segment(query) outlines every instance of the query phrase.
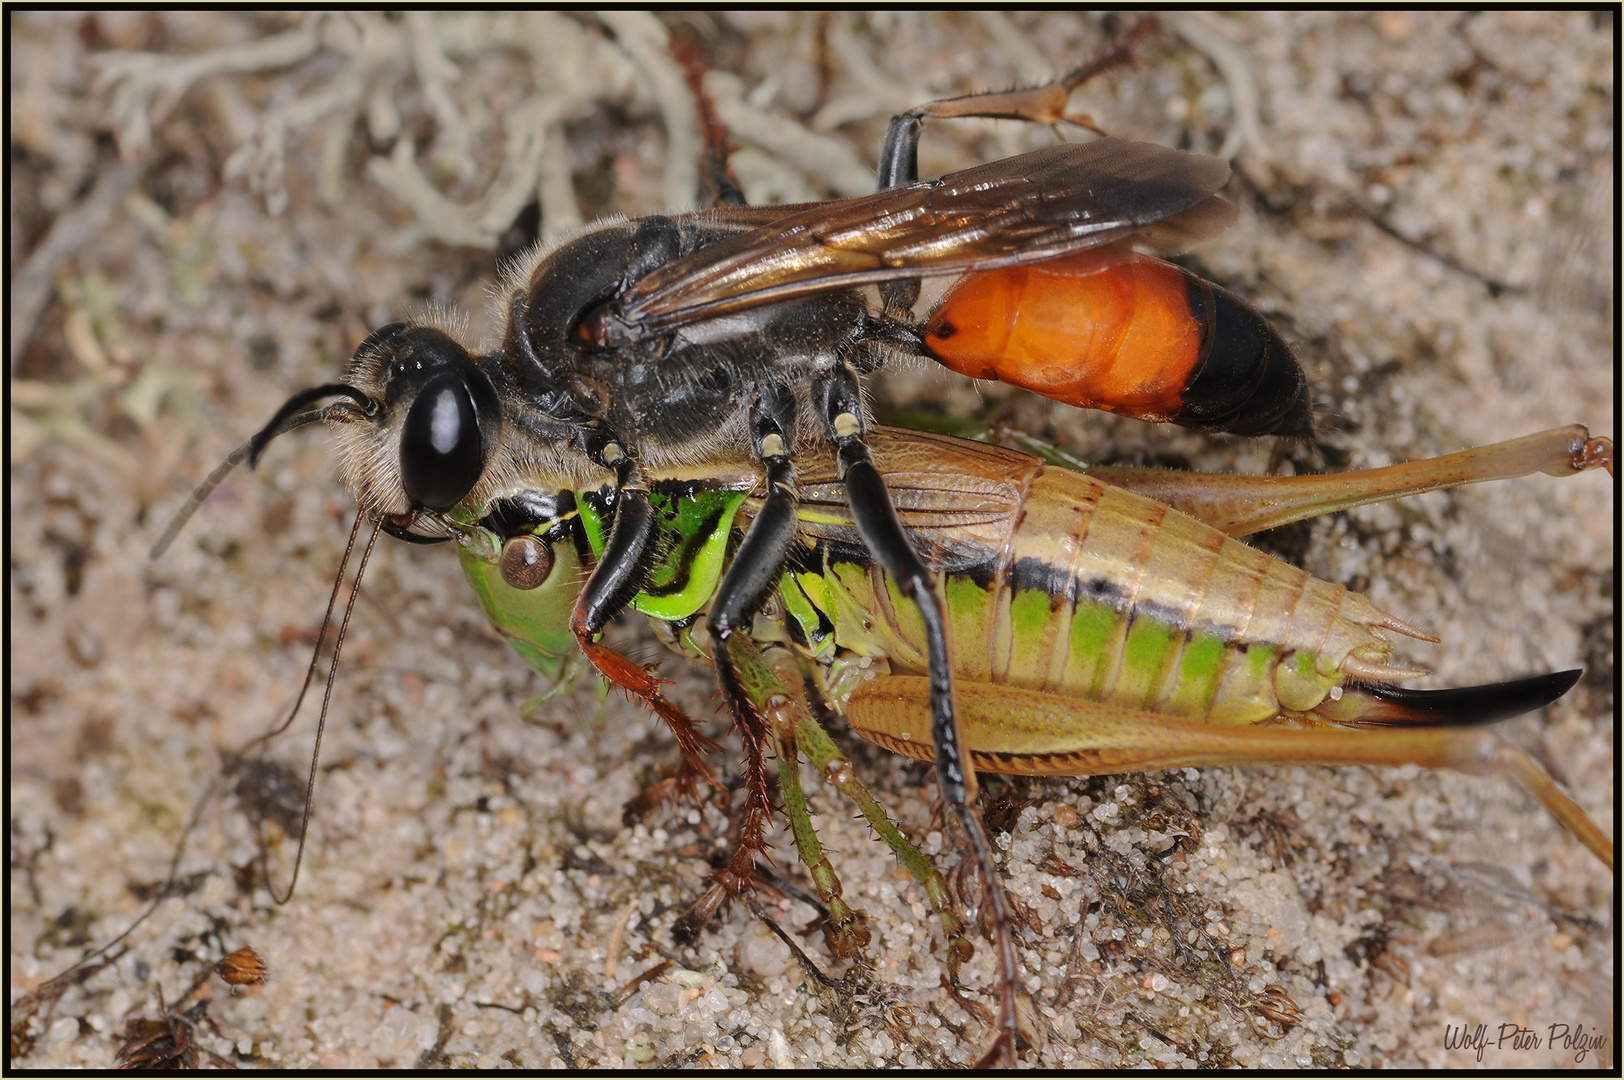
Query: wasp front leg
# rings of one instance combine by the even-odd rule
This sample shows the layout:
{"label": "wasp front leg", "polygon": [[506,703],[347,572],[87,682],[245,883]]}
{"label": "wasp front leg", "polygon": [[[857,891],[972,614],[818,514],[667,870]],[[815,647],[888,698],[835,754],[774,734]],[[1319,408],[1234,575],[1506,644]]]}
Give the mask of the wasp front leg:
{"label": "wasp front leg", "polygon": [[645,584],[659,521],[632,460],[616,440],[604,439],[594,456],[617,473],[616,512],[603,554],[578,597],[569,624],[579,648],[606,680],[642,701],[666,722],[678,743],[683,759],[675,787],[687,797],[695,796],[695,781],[701,777],[713,787],[720,787],[701,756],[715,745],[698,733],[688,715],[664,697],[660,689],[661,682],[651,670],[628,659],[597,639],[610,620],[627,606]]}
{"label": "wasp front leg", "polygon": [[821,378],[814,394],[823,410],[826,433],[837,450],[839,474],[844,485],[853,521],[867,548],[895,582],[902,595],[911,598],[919,612],[925,636],[928,663],[929,711],[939,789],[945,804],[962,826],[970,854],[983,883],[985,901],[990,910],[1000,975],[1000,1002],[996,1039],[981,1064],[1014,1063],[1018,1023],[1016,995],[1018,974],[1010,910],[987,837],[973,804],[976,788],[968,750],[963,741],[954,709],[951,659],[942,602],[937,592],[936,579],[916,553],[900,523],[883,478],[873,463],[863,436],[857,376],[842,362]]}

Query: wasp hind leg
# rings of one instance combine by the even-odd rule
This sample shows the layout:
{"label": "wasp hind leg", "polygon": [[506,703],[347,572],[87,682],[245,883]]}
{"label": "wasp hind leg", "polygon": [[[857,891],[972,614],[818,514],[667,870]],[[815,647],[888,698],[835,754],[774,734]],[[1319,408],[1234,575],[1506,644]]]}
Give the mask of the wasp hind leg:
{"label": "wasp hind leg", "polygon": [[974,805],[975,779],[955,714],[946,625],[934,578],[914,550],[900,522],[886,486],[863,439],[857,377],[848,365],[840,364],[820,379],[814,395],[823,409],[826,433],[837,450],[839,469],[852,516],[866,547],[918,610],[927,640],[929,704],[938,785],[945,804],[961,824],[969,854],[983,882],[984,900],[990,913],[1000,980],[995,1042],[980,1063],[983,1068],[1002,1063],[1013,1066],[1019,1027],[1017,1001],[1018,969],[1013,938],[1011,909],[996,870],[992,849]]}
{"label": "wasp hind leg", "polygon": [[1074,90],[1100,73],[1130,61],[1133,42],[1155,24],[1144,19],[1131,30],[1123,42],[1099,58],[1041,86],[1009,91],[980,93],[930,101],[891,118],[879,161],[880,190],[917,181],[917,148],[924,119],[965,118],[1009,119],[1048,125],[1070,124],[1103,136],[1107,134],[1086,114],[1065,112]]}
{"label": "wasp hind leg", "polygon": [[[1073,90],[1102,72],[1130,61],[1133,44],[1157,25],[1153,17],[1140,20],[1113,50],[1042,86],[1009,91],[980,93],[931,101],[892,117],[883,143],[877,169],[879,191],[916,182],[919,178],[917,151],[924,120],[965,118],[1008,119],[1048,125],[1070,124],[1103,136],[1107,134],[1086,114],[1065,112]],[[919,278],[882,282],[878,289],[888,313],[899,314],[912,308],[922,290]]]}

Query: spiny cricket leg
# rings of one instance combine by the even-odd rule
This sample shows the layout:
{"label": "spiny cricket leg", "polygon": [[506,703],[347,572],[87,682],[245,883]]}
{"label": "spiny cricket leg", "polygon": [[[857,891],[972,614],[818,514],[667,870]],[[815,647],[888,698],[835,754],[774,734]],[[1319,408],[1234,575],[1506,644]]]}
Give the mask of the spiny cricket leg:
{"label": "spiny cricket leg", "polygon": [[[794,730],[794,744],[826,780],[853,802],[876,833],[891,849],[899,862],[922,887],[931,910],[940,920],[947,948],[947,960],[950,979],[957,985],[959,968],[973,953],[973,947],[965,935],[966,926],[955,910],[943,875],[901,832],[861,781],[825,729],[804,705],[800,696],[790,694]],[[802,685],[808,685],[807,671],[800,673]],[[785,800],[788,815],[790,799],[786,791]],[[794,780],[799,789],[799,775]]]}
{"label": "spiny cricket leg", "polygon": [[728,898],[742,893],[753,882],[755,859],[764,852],[764,834],[771,821],[771,803],[765,768],[765,748],[771,733],[761,705],[772,691],[745,678],[751,646],[748,631],[752,620],[772,592],[796,536],[798,501],[788,439],[794,425],[794,396],[784,388],[765,388],[756,400],[753,442],[766,471],[767,493],[717,591],[707,622],[718,681],[744,748],[744,796],[738,819],[739,841],[726,866],[714,874],[711,888],[683,919],[683,935],[695,933]]}
{"label": "spiny cricket leg", "polygon": [[930,727],[942,800],[962,825],[966,843],[982,880],[997,953],[1000,1004],[994,1042],[980,1064],[985,1067],[998,1062],[1014,1066],[1019,1028],[1017,997],[1018,969],[1009,904],[996,870],[992,849],[974,806],[975,780],[954,710],[952,674],[945,619],[935,580],[913,549],[901,525],[883,479],[863,440],[856,375],[842,362],[820,378],[813,397],[821,403],[827,435],[837,448],[839,468],[852,516],[866,547],[919,611],[927,645]]}
{"label": "spiny cricket leg", "polygon": [[722,787],[703,760],[703,754],[716,748],[717,744],[699,732],[687,714],[663,695],[660,689],[662,681],[651,671],[603,644],[583,638],[577,634],[581,649],[597,670],[613,684],[648,705],[669,727],[682,754],[682,763],[675,781],[676,792],[686,798],[697,798],[696,780],[702,779],[714,788]]}
{"label": "spiny cricket leg", "polygon": [[[1507,777],[1520,785],[1611,870],[1614,860],[1613,842],[1531,757],[1485,730],[1450,725],[1466,721],[1448,717],[1452,694],[1469,703],[1488,695],[1518,702],[1525,711],[1553,701],[1574,684],[1577,672],[1564,672],[1501,684],[1489,689],[1410,691],[1348,687],[1327,714],[1339,725],[1380,724],[1382,731],[1233,726],[1172,718],[1114,705],[1001,685],[966,683],[958,687],[966,742],[977,766],[990,772],[1075,776],[1249,764],[1392,765],[1409,764]],[[932,718],[930,681],[918,676],[888,676],[862,685],[849,699],[846,712],[859,734],[884,748],[926,760],[930,749],[909,736]]]}
{"label": "spiny cricket leg", "polygon": [[661,682],[651,670],[630,660],[596,639],[611,618],[626,606],[642,587],[647,574],[647,563],[658,520],[645,491],[622,484],[617,496],[617,509],[603,555],[584,586],[571,615],[570,627],[582,652],[607,680],[648,705],[670,728],[682,753],[682,764],[675,787],[686,797],[697,797],[695,779],[702,778],[715,788],[720,786],[702,759],[703,753],[716,745],[699,733],[689,717],[660,693]]}
{"label": "spiny cricket leg", "polygon": [[972,118],[1010,119],[1049,125],[1066,123],[1105,135],[1088,115],[1066,113],[1066,107],[1073,92],[1085,82],[1108,69],[1130,62],[1133,43],[1156,26],[1154,20],[1140,20],[1117,46],[1102,56],[1042,86],[1003,92],[987,92],[930,101],[891,118],[882,151],[879,168],[881,190],[918,180],[917,149],[923,119]]}
{"label": "spiny cricket leg", "polygon": [[1586,427],[1576,424],[1474,449],[1386,467],[1335,474],[1289,477],[1236,476],[1129,467],[1094,467],[1086,470],[1090,476],[1164,502],[1234,537],[1330,512],[1473,483],[1526,476],[1537,472],[1563,477],[1601,467],[1613,474],[1613,442],[1606,437],[1591,437]]}
{"label": "spiny cricket leg", "polygon": [[842,885],[817,836],[799,774],[799,756],[796,749],[796,720],[789,715],[791,707],[783,697],[769,703],[769,718],[774,725],[775,745],[779,761],[779,787],[784,809],[797,850],[812,879],[816,893],[828,911],[824,932],[832,953],[840,959],[859,958],[872,939],[865,912],[850,906],[844,899]]}
{"label": "spiny cricket leg", "polygon": [[779,764],[779,788],[783,806],[800,858],[807,867],[820,900],[828,912],[823,928],[832,953],[840,959],[858,958],[871,939],[864,914],[847,904],[838,878],[817,837],[800,779],[797,735],[800,724],[811,719],[802,700],[788,689],[785,680],[767,663],[751,640],[739,635],[728,645],[741,688],[770,727]]}
{"label": "spiny cricket leg", "polygon": [[872,939],[863,912],[852,908],[844,899],[841,884],[817,837],[799,775],[799,753],[803,753],[824,778],[852,800],[875,831],[893,851],[901,865],[923,886],[930,908],[940,918],[947,942],[949,973],[956,986],[959,967],[974,951],[965,936],[965,924],[953,909],[946,882],[926,856],[907,840],[859,779],[826,731],[814,718],[803,696],[791,687],[805,684],[805,674],[791,657],[781,654],[777,664],[769,664],[751,641],[736,638],[733,648],[742,686],[772,727],[779,763],[780,794],[799,856],[808,868],[819,898],[829,911],[824,930],[833,954],[845,960],[859,955]]}

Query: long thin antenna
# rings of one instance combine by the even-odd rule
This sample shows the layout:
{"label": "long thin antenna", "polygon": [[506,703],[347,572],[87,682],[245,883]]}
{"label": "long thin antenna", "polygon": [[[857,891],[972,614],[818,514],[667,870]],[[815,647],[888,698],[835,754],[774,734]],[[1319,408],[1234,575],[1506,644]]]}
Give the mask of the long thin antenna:
{"label": "long thin antenna", "polygon": [[[179,869],[190,839],[211,800],[221,791],[221,778],[217,776],[194,804],[193,810],[175,845],[168,872],[142,912],[119,934],[83,957],[69,969],[41,984],[12,1005],[14,1014],[18,1016],[59,995],[77,980],[82,978],[93,963],[129,937],[171,896],[179,878]],[[302,686],[286,718],[276,727],[256,737],[228,757],[240,761],[253,748],[286,730],[298,713],[319,664],[319,657],[363,518],[358,514],[351,530]],[[301,825],[299,855],[301,861],[308,829],[320,742],[343,639],[359,592],[360,582],[380,529],[375,525],[359,565],[354,588],[340,626],[307,783],[303,821]],[[241,445],[210,474],[172,521],[153,550],[153,558],[162,553],[213,489],[251,453],[254,441]],[[270,883],[262,827],[260,851],[261,868],[273,897],[280,905],[292,897],[293,881],[285,896],[279,897]],[[289,424],[286,431],[321,418],[318,411]],[[296,861],[293,880],[297,879],[298,865]]]}
{"label": "long thin antenna", "polygon": [[[186,502],[179,508],[149,552],[149,559],[157,559],[165,552],[208,497],[238,465],[264,448],[257,435],[232,451],[196,488]],[[285,432],[324,419],[325,411],[315,411],[286,424]]]}
{"label": "long thin antenna", "polygon": [[[359,598],[361,582],[381,528],[381,523],[375,523],[361,557],[350,595],[336,635],[333,655],[329,666],[308,775],[295,864],[285,893],[279,894],[271,882],[263,822],[260,828],[260,864],[267,888],[277,905],[285,904],[293,895],[305,851],[318,770],[320,749],[343,646],[354,608]],[[253,742],[261,742],[286,730],[296,715],[309,685],[337,596],[342,584],[345,569],[361,525],[362,515],[357,515],[341,564],[305,682],[292,711],[281,725]]]}
{"label": "long thin antenna", "polygon": [[196,489],[188,500],[177,512],[150,551],[149,558],[156,559],[162,555],[206,499],[235,467],[246,460],[251,468],[257,467],[258,459],[270,441],[282,434],[327,418],[330,409],[320,409],[303,413],[299,411],[325,398],[343,396],[352,399],[367,416],[375,415],[379,406],[375,400],[363,392],[346,384],[337,383],[310,388],[292,395],[279,409],[270,422],[223,460]]}

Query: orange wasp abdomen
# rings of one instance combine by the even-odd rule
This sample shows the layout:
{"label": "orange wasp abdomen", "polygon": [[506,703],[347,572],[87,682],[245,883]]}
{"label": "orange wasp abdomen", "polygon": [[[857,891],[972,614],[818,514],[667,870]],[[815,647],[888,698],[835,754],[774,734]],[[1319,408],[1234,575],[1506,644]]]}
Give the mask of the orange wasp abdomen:
{"label": "orange wasp abdomen", "polygon": [[1106,247],[1040,263],[968,273],[950,289],[928,320],[923,340],[933,356],[950,369],[972,377],[1002,381],[1071,405],[1095,408],[1143,419],[1255,434],[1306,435],[1311,432],[1311,410],[1306,383],[1290,351],[1261,315],[1234,295],[1173,264],[1130,251]]}

